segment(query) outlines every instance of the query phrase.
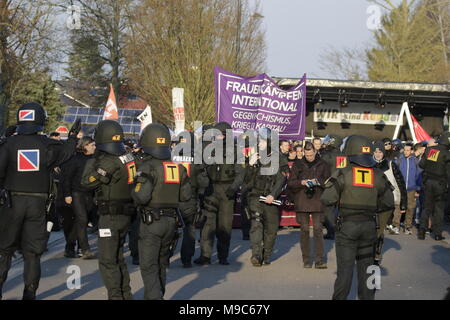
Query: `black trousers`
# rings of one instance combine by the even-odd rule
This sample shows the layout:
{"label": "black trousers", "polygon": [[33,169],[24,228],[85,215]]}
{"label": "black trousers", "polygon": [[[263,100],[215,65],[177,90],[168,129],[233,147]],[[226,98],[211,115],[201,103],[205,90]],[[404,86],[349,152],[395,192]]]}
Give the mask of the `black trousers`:
{"label": "black trousers", "polygon": [[[216,211],[205,209],[206,221],[201,233],[201,255],[211,259],[215,238],[217,238],[217,251],[219,260],[228,258],[232,229],[232,225],[234,209],[234,199],[228,199],[225,192],[231,184],[227,183],[216,183],[214,186],[214,194],[210,196],[215,198],[214,202],[217,203]],[[209,200],[206,198],[205,202]]]}
{"label": "black trousers", "polygon": [[424,206],[425,208],[422,212],[420,226],[421,231],[425,231],[428,227],[428,221],[431,216],[432,220],[432,230],[435,235],[441,235],[443,229],[445,204],[447,200],[447,189],[444,181],[440,181],[428,179],[424,184]]}
{"label": "black trousers", "polygon": [[[269,261],[276,241],[277,233],[279,226],[279,211],[277,206],[263,203],[259,201],[259,198],[249,198],[249,207],[252,212],[252,216],[250,234],[252,257],[255,257]],[[255,215],[259,212],[259,218]]]}
{"label": "black trousers", "polygon": [[42,197],[30,196],[12,196],[12,208],[7,208],[5,204],[0,210],[0,296],[3,285],[6,281],[9,269],[10,269],[12,256],[19,247],[22,250],[24,262],[24,270],[23,275],[25,288],[24,289],[24,298],[29,298],[34,299],[36,291],[39,285],[41,274],[40,259],[42,254],[46,248],[49,236],[46,225],[47,225],[45,210],[46,199]]}
{"label": "black trousers", "polygon": [[76,228],[74,228],[74,224],[75,218],[73,210],[71,206],[65,205],[67,206],[61,207],[60,211],[63,219],[62,220],[62,224],[65,238],[66,242],[65,250],[68,252],[74,252],[75,250],[76,243],[77,237]]}
{"label": "black trousers", "polygon": [[166,275],[166,271],[169,261],[169,253],[170,245],[173,239],[176,227],[176,218],[165,216],[161,216],[160,220],[154,221],[149,225],[141,223],[139,230],[139,246],[140,268],[144,286],[144,300],[161,300],[165,294]]}
{"label": "black trousers", "polygon": [[132,296],[130,284],[130,278],[124,258],[123,253],[123,249],[130,223],[130,216],[122,215],[101,215],[99,219],[99,237],[98,241],[99,261],[99,267],[101,275],[108,293],[108,300],[132,300]]}
{"label": "black trousers", "polygon": [[337,276],[334,287],[333,300],[343,300],[347,299],[352,283],[354,265],[356,260],[358,287],[358,298],[361,300],[373,300],[375,297],[375,289],[370,289],[367,285],[367,281],[371,274],[367,272],[369,266],[373,265],[374,259],[374,248],[377,234],[375,221],[370,220],[354,221],[347,221],[343,220],[341,229],[336,231],[336,247],[337,269]]}
{"label": "black trousers", "polygon": [[185,222],[185,226],[183,230],[183,236],[181,250],[180,249],[181,260],[183,264],[187,263],[191,263],[192,257],[194,256],[195,252],[195,236],[196,236],[194,224],[190,222],[188,223]]}
{"label": "black trousers", "polygon": [[248,203],[248,200],[246,195],[241,195],[241,204],[240,208],[241,222],[241,227],[243,238],[248,238],[250,235],[251,223],[251,219],[248,218],[246,210],[247,210],[249,215],[250,215],[250,211]]}
{"label": "black trousers", "polygon": [[72,206],[74,214],[74,225],[76,236],[78,243],[80,249],[84,252],[90,249],[88,239],[87,230],[89,213],[94,206],[94,202],[93,197],[91,193],[77,192],[73,192],[72,197]]}
{"label": "black trousers", "polygon": [[131,218],[131,223],[129,231],[129,240],[128,244],[130,251],[131,256],[135,258],[139,258],[138,241],[139,227],[141,219],[139,214],[135,215]]}

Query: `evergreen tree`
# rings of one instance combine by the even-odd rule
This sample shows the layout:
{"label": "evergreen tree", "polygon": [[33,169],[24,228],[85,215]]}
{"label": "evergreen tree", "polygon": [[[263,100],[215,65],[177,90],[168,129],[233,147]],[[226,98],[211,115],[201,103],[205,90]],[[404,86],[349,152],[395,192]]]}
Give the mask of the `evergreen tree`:
{"label": "evergreen tree", "polygon": [[68,78],[71,82],[67,89],[68,93],[72,96],[94,107],[98,107],[102,105],[106,99],[104,92],[101,94],[92,95],[92,91],[99,91],[96,89],[105,87],[107,84],[103,68],[106,62],[101,57],[100,49],[98,40],[92,35],[81,30],[75,30],[71,36],[71,41],[72,47],[69,54],[68,65],[66,70],[69,74]]}
{"label": "evergreen tree", "polygon": [[449,78],[448,69],[442,72],[442,67],[447,64],[443,59],[439,26],[430,16],[430,7],[428,1],[422,1],[413,7],[413,1],[402,0],[400,5],[391,9],[389,13],[383,17],[381,30],[375,32],[376,46],[367,52],[368,64],[368,75],[370,80],[375,81],[416,82],[447,82]]}
{"label": "evergreen tree", "polygon": [[9,112],[9,125],[15,124],[17,119],[16,116],[17,110],[22,104],[30,102],[35,102],[39,103],[43,106],[47,113],[48,118],[46,124],[45,130],[48,132],[54,131],[58,126],[62,124],[61,119],[65,110],[63,105],[60,100],[58,91],[56,89],[55,84],[47,73],[40,72],[30,74],[18,87],[13,104],[10,105]]}

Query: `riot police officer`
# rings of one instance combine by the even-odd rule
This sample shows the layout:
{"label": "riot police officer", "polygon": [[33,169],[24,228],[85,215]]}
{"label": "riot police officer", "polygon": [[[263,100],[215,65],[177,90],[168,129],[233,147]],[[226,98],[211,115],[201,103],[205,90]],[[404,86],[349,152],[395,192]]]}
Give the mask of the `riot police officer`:
{"label": "riot police officer", "polygon": [[[273,203],[279,196],[285,183],[285,177],[281,172],[280,165],[272,167],[270,163],[262,164],[259,160],[259,153],[254,153],[250,159],[248,171],[246,185],[251,188],[248,194],[249,207],[251,218],[251,223],[250,236],[252,251],[251,263],[256,267],[271,264],[270,259],[274,246],[279,225],[279,211],[278,206]],[[277,150],[271,150],[271,133],[269,129],[263,128],[258,131],[259,141],[259,152],[265,151],[269,157],[280,157]],[[262,168],[270,169],[270,174],[262,173]],[[261,201],[261,197],[264,197],[264,201]]]}
{"label": "riot police officer", "polygon": [[337,276],[334,287],[333,299],[346,299],[350,291],[355,260],[357,265],[358,289],[358,299],[375,299],[375,289],[371,289],[367,284],[367,280],[370,275],[367,268],[374,263],[374,247],[377,235],[376,220],[376,214],[380,201],[388,201],[386,195],[390,193],[389,200],[393,200],[392,191],[389,183],[381,170],[374,168],[374,162],[372,156],[372,145],[370,140],[364,136],[352,135],[346,141],[343,151],[349,162],[348,166],[339,170],[327,181],[325,190],[321,197],[321,201],[326,205],[339,205],[339,213],[337,225],[336,238]]}
{"label": "riot police officer", "polygon": [[225,122],[220,122],[214,127],[222,133],[215,138],[223,141],[224,148],[223,159],[222,163],[216,163],[207,166],[208,177],[212,186],[210,194],[205,198],[204,205],[205,205],[204,214],[206,217],[206,221],[201,233],[201,240],[200,244],[201,250],[201,256],[193,262],[200,265],[210,264],[215,235],[217,238],[217,247],[219,263],[223,265],[229,265],[228,258],[232,227],[235,194],[243,182],[245,171],[241,165],[235,163],[229,164],[226,163],[226,152],[232,152],[236,155],[234,151],[235,146],[226,146],[226,138],[227,134],[231,134],[231,126]]}
{"label": "riot police officer", "polygon": [[186,169],[190,180],[192,191],[192,196],[189,202],[180,202],[180,208],[184,220],[183,239],[180,253],[181,255],[181,260],[184,268],[188,268],[192,267],[191,261],[195,251],[195,221],[198,215],[199,197],[203,195],[205,190],[209,184],[209,179],[206,172],[204,164],[194,164],[194,135],[192,132],[184,131],[177,136],[176,140],[177,146],[172,158],[173,162],[183,165]]}
{"label": "riot police officer", "polygon": [[17,134],[7,138],[0,147],[0,190],[2,190],[2,205],[0,219],[0,299],[1,297],[1,290],[11,266],[11,259],[15,251],[20,247],[22,251],[24,260],[24,283],[23,300],[35,299],[41,275],[40,258],[46,247],[50,231],[47,227],[47,218],[46,212],[51,202],[49,194],[51,182],[51,174],[54,168],[70,158],[75,151],[76,143],[76,137],[80,129],[79,121],[70,129],[69,140],[65,143],[51,139],[38,133],[43,131],[46,119],[46,112],[40,104],[33,102],[22,105],[17,111]]}
{"label": "riot police officer", "polygon": [[135,212],[130,193],[136,172],[136,166],[132,154],[126,152],[123,142],[124,136],[122,127],[114,120],[104,120],[99,122],[95,130],[94,137],[96,144],[96,153],[93,159],[88,160],[83,172],[81,184],[86,188],[95,189],[95,198],[97,203],[99,216],[98,227],[99,231],[98,248],[99,269],[108,292],[108,300],[132,300],[132,295],[130,285],[130,278],[123,255],[123,248],[130,223],[131,217]]}
{"label": "riot police officer", "polygon": [[432,217],[432,227],[435,240],[439,241],[445,239],[442,235],[444,216],[445,203],[447,199],[447,192],[450,181],[450,132],[445,132],[440,137],[437,146],[428,147],[418,165],[425,171],[423,171],[424,196],[425,202],[424,204],[425,208],[422,212],[420,224],[420,229],[418,233],[418,239],[425,240],[425,232],[428,225],[429,218]]}
{"label": "riot police officer", "polygon": [[186,202],[190,200],[192,193],[186,168],[182,165],[171,161],[171,152],[170,148],[171,138],[168,128],[161,124],[155,123],[147,126],[141,135],[140,144],[145,155],[138,169],[136,182],[132,194],[142,220],[140,224],[139,235],[139,253],[141,273],[144,285],[144,300],[162,300],[165,292],[166,271],[169,261],[169,252],[180,218],[177,212],[180,202]]}
{"label": "riot police officer", "polygon": [[[343,142],[343,138],[341,136],[334,134],[329,134],[324,138],[323,142],[324,148],[321,152],[321,157],[328,165],[330,169],[332,175],[336,173],[337,170],[344,168],[347,164],[347,160],[341,151],[340,148]],[[327,206],[325,209],[325,221],[324,225],[327,230],[327,234],[323,238],[330,240],[334,240],[335,236],[335,229],[334,231],[336,216],[336,206]]]}

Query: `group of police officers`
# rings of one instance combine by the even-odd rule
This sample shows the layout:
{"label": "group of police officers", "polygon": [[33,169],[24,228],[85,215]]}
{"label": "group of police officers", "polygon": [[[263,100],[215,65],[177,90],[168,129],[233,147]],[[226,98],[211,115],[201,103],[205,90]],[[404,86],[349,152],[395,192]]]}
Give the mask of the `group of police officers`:
{"label": "group of police officers", "polygon": [[[228,265],[235,195],[239,190],[246,195],[247,212],[250,221],[251,263],[256,267],[270,264],[279,224],[278,208],[275,204],[284,187],[289,171],[287,160],[272,143],[271,130],[263,129],[258,132],[258,153],[247,153],[243,163],[225,161],[230,148],[224,148],[223,160],[198,164],[194,162],[193,134],[182,135],[176,142],[188,146],[172,158],[170,130],[164,125],[157,123],[148,125],[141,133],[138,152],[126,152],[123,129],[116,121],[104,120],[97,124],[94,134],[97,149],[93,158],[87,162],[83,172],[81,185],[94,191],[99,216],[98,229],[99,269],[110,299],[124,300],[133,298],[130,285],[130,278],[124,258],[124,246],[132,219],[137,216],[138,253],[145,299],[164,299],[166,271],[178,237],[178,228],[183,228],[181,259],[184,267],[190,268],[195,251],[195,227],[201,225],[200,256],[192,262],[199,265],[210,264],[215,238],[217,238],[217,254],[220,265]],[[44,128],[46,116],[45,110],[38,103],[27,103],[20,107],[17,114],[16,134],[0,141],[0,184],[1,196],[0,219],[0,297],[15,251],[21,250],[24,260],[24,284],[23,299],[35,299],[41,274],[40,261],[49,237],[47,209],[53,168],[63,163],[73,155],[81,126],[78,120],[71,129],[66,142],[52,140],[41,134]],[[367,137],[352,135],[344,140],[334,135],[328,135],[327,149],[322,156],[333,169],[332,175],[325,184],[321,200],[327,207],[327,223],[330,229],[336,229],[337,278],[332,299],[346,299],[351,287],[353,268],[356,261],[358,277],[358,295],[360,299],[373,299],[376,291],[367,286],[367,268],[373,265],[377,235],[377,213],[394,205],[392,187],[383,172],[376,168],[372,156],[373,144]],[[444,133],[441,137],[439,146],[427,150],[421,164],[425,173],[425,194],[429,205],[422,219],[443,216],[443,196],[450,178],[450,134]],[[226,123],[217,123],[214,140],[225,145],[232,128]],[[261,151],[277,159],[278,166],[260,162]],[[424,238],[422,228],[418,238]]]}

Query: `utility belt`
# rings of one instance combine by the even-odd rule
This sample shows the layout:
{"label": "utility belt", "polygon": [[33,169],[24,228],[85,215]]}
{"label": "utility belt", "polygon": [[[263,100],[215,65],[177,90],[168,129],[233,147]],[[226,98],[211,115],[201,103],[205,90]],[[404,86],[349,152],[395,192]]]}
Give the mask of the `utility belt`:
{"label": "utility belt", "polygon": [[373,221],[376,225],[376,229],[380,229],[379,228],[378,214],[374,213],[371,215],[359,213],[355,213],[347,214],[340,212],[337,218],[337,230],[340,231],[343,223],[348,221],[361,222],[369,222]]}
{"label": "utility belt", "polygon": [[98,214],[101,215],[120,215],[131,216],[135,214],[136,212],[133,202],[129,201],[115,201],[113,200],[109,201],[105,201],[101,200],[103,201],[97,201],[98,210]]}
{"label": "utility belt", "polygon": [[27,196],[38,197],[46,199],[49,197],[48,193],[36,193],[22,192],[18,192],[12,191],[10,192],[11,196]]}
{"label": "utility belt", "polygon": [[155,221],[159,221],[162,216],[172,218],[178,220],[178,214],[176,209],[170,208],[157,208],[139,207],[138,210],[141,217],[143,223],[149,225]]}
{"label": "utility belt", "polygon": [[224,184],[232,184],[233,182],[233,180],[228,180],[230,181],[212,181],[213,184],[223,185]]}

